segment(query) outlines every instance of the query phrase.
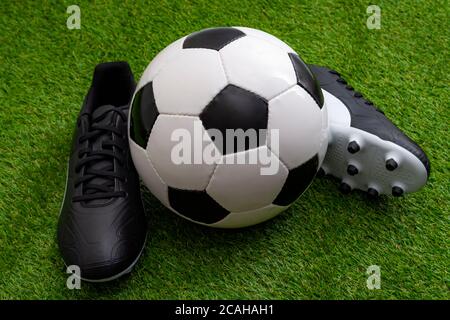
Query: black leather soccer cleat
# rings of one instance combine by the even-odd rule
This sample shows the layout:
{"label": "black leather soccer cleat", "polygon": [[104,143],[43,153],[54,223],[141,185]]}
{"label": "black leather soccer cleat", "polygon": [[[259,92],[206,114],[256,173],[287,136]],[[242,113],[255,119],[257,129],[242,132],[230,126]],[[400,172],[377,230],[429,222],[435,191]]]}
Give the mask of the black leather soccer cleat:
{"label": "black leather soccer cleat", "polygon": [[135,86],[134,78],[128,64],[123,61],[99,64],[95,69],[91,87],[86,97],[77,121],[68,168],[68,174],[65,194],[58,224],[58,244],[66,265],[76,265],[80,267],[82,280],[97,282],[113,280],[129,272],[137,261],[143,249],[147,232],[146,221],[140,195],[139,177],[133,165],[128,146],[127,129],[128,104],[131,99]]}
{"label": "black leather soccer cleat", "polygon": [[400,196],[406,193],[415,192],[425,185],[430,172],[429,160],[423,150],[390,121],[386,116],[360,93],[356,91],[335,71],[324,67],[309,65],[321,86],[328,109],[329,127],[329,146],[322,166],[323,172],[341,179],[340,190],[345,193],[349,193],[353,189],[359,189],[367,192],[370,197],[376,197],[381,194]]}

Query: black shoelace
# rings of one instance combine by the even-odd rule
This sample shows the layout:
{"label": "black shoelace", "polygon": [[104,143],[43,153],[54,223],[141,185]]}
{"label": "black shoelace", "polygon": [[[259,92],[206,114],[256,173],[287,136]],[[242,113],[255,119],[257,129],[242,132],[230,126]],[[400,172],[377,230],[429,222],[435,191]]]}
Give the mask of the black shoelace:
{"label": "black shoelace", "polygon": [[[126,147],[126,130],[109,124],[107,125],[98,123],[102,120],[111,112],[116,113],[125,123],[126,117],[123,109],[110,106],[110,108],[106,108],[103,112],[90,120],[88,129],[83,135],[79,137],[79,144],[89,140],[88,146],[79,150],[78,156],[80,161],[76,164],[75,171],[83,173],[75,180],[75,186],[83,185],[83,194],[80,196],[74,196],[72,201],[76,202],[87,201],[98,199],[106,199],[126,196],[125,191],[115,191],[115,179],[125,180],[125,177],[117,172],[114,165],[114,158],[121,167],[124,163],[123,151]],[[110,137],[102,141],[100,150],[92,150],[92,146],[91,142],[102,136]],[[92,168],[93,163],[106,160],[110,163],[100,170]],[[92,181],[96,178],[102,178],[102,183]]]}
{"label": "black shoelace", "polygon": [[347,82],[340,74],[340,73],[334,70],[333,70],[328,71],[332,74],[336,75],[339,77],[336,81],[339,83],[342,83],[340,84],[345,85],[346,89],[353,92],[354,97],[363,99],[365,104],[374,108],[379,112],[383,114],[385,113],[377,107],[375,106],[373,102],[365,98],[364,97],[361,93],[357,91],[350,85],[349,86]]}

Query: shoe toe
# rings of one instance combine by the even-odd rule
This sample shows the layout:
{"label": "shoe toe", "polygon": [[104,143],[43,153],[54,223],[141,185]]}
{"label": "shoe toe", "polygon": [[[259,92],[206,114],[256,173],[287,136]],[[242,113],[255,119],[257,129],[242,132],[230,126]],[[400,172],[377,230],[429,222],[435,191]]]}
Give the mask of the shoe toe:
{"label": "shoe toe", "polygon": [[146,226],[143,219],[140,215],[135,215],[130,219],[123,220],[118,224],[111,224],[117,226],[97,230],[95,235],[91,229],[89,233],[86,228],[80,228],[78,223],[73,219],[68,219],[61,223],[58,229],[58,241],[61,252],[66,265],[75,265],[79,267],[81,272],[81,278],[88,281],[107,281],[112,280],[130,271],[132,267],[137,260],[144,246],[146,231]]}
{"label": "shoe toe", "polygon": [[139,256],[139,252],[136,256],[123,257],[122,259],[112,260],[106,260],[99,262],[80,266],[81,274],[81,278],[86,281],[97,282],[104,282],[113,280],[117,278],[130,272],[135,263]]}
{"label": "shoe toe", "polygon": [[92,245],[88,247],[83,247],[81,255],[79,250],[74,247],[61,246],[63,257],[66,265],[77,265],[80,269],[80,275],[83,280],[97,282],[107,281],[112,280],[130,272],[140,255],[145,244],[137,239],[134,241],[122,241],[113,248],[102,246],[102,244]]}

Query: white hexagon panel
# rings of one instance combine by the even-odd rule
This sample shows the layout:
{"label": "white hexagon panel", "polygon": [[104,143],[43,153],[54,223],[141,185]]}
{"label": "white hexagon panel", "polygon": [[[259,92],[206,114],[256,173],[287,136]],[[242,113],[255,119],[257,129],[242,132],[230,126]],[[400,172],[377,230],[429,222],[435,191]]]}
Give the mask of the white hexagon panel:
{"label": "white hexagon panel", "polygon": [[226,75],[230,83],[255,93],[268,100],[297,83],[296,74],[289,56],[285,50],[265,40],[253,37],[242,37],[229,44],[219,51],[222,59]]}
{"label": "white hexagon panel", "polygon": [[[160,177],[168,186],[179,189],[190,190],[204,190],[207,185],[215,167],[215,163],[208,163],[201,158],[197,158],[193,155],[195,154],[201,157],[207,145],[210,148],[216,148],[205,131],[199,118],[194,116],[164,115],[160,114],[158,117],[152,129],[147,146],[147,152],[152,163]],[[219,150],[215,150],[216,154],[220,154]],[[203,135],[205,140],[200,140]]]}
{"label": "white hexagon panel", "polygon": [[218,203],[224,208],[232,212],[239,212],[257,209],[271,204],[280,192],[285,182],[288,175],[288,171],[275,155],[265,146],[223,156],[221,162],[218,163],[213,175],[205,191]]}
{"label": "white hexagon panel", "polygon": [[273,140],[269,133],[267,141],[269,147],[290,170],[302,164],[319,152],[325,139],[323,125],[326,129],[326,120],[321,109],[307,91],[299,86],[295,86],[287,91],[269,101],[268,132],[275,129],[279,132],[278,139]]}
{"label": "white hexagon panel", "polygon": [[163,69],[156,75],[153,81],[153,87],[155,100],[159,113],[166,114],[195,115],[199,115],[209,102],[227,85],[227,81],[218,52],[214,50],[200,49],[193,48],[191,49],[183,49],[181,53],[177,54],[176,58],[165,64]]}

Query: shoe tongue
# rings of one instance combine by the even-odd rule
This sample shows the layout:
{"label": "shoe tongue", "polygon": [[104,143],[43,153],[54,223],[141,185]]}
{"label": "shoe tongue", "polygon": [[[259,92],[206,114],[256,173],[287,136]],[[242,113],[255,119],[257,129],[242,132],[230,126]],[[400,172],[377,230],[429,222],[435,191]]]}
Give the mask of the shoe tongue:
{"label": "shoe tongue", "polygon": [[[93,124],[102,125],[106,125],[115,126],[115,122],[117,121],[117,113],[115,112],[107,111],[116,108],[111,105],[103,105],[94,110],[92,114],[92,118]],[[105,134],[101,135],[94,140],[93,138],[90,142],[93,151],[106,150],[110,150],[110,147],[103,148],[102,144],[106,141],[112,139],[112,133],[109,134],[105,132]],[[113,158],[107,158],[105,159],[91,162],[87,167],[87,169],[101,170],[105,170],[114,165]],[[96,177],[89,181],[90,184],[109,185],[113,183],[110,179],[99,176],[100,177]],[[86,202],[90,205],[100,205],[105,203],[109,201],[109,199],[93,199]],[[89,189],[88,193],[92,191]]]}
{"label": "shoe tongue", "polygon": [[[92,118],[95,123],[102,123],[104,122],[109,123],[111,119],[114,114],[114,112],[108,112],[108,110],[112,110],[117,108],[112,105],[104,105],[97,107],[92,113]],[[103,119],[99,121],[95,119],[102,117],[103,117]]]}

